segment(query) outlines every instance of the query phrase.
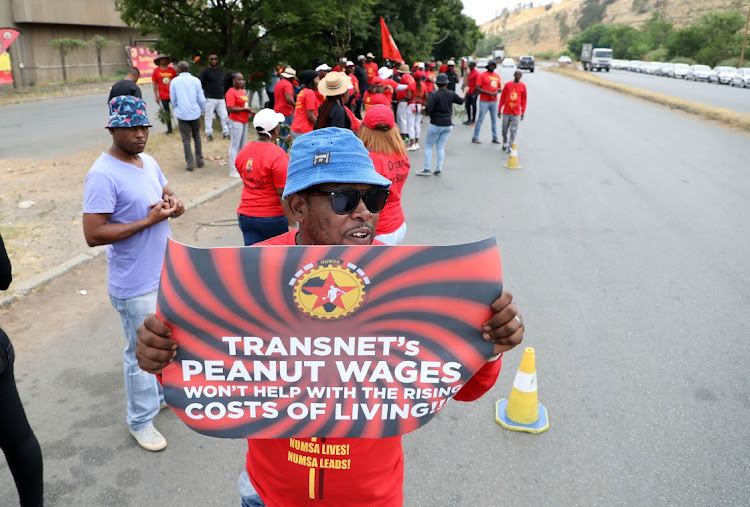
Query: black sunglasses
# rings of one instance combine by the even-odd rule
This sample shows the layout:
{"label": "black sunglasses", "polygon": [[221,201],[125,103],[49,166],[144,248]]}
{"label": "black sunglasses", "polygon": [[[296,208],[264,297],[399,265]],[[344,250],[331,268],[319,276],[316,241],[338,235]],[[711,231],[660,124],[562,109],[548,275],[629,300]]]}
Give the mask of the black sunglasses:
{"label": "black sunglasses", "polygon": [[368,210],[373,213],[379,213],[384,207],[390,192],[384,188],[376,188],[378,189],[362,190],[349,189],[337,190],[307,190],[303,192],[313,195],[330,195],[332,207],[335,213],[342,215],[348,214],[355,210],[359,204],[360,200],[363,200]]}

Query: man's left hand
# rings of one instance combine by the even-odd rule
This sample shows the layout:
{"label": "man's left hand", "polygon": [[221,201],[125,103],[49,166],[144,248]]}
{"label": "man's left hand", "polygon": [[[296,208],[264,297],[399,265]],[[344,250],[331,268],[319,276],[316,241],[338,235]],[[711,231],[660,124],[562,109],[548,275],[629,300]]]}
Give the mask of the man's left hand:
{"label": "man's left hand", "polygon": [[172,213],[171,218],[176,218],[182,215],[185,210],[183,202],[174,194],[168,195],[164,193],[163,198],[167,205],[167,208],[172,209]]}
{"label": "man's left hand", "polygon": [[511,293],[503,291],[501,295],[491,304],[491,308],[494,313],[492,317],[482,325],[482,337],[487,341],[495,343],[494,354],[498,354],[510,350],[522,342],[525,327],[521,315],[518,311],[516,304],[512,301],[513,297]]}
{"label": "man's left hand", "polygon": [[520,120],[523,120],[524,118],[524,114],[521,114],[520,116]]}

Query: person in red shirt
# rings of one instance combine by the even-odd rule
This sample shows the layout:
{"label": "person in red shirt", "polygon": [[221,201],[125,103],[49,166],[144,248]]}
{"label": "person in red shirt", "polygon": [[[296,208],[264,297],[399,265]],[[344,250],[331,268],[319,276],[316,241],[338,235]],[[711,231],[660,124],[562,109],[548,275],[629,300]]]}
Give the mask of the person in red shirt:
{"label": "person in red shirt", "polygon": [[467,113],[467,120],[462,124],[467,125],[474,125],[476,121],[476,109],[477,95],[475,89],[478,78],[480,74],[476,67],[476,62],[472,60],[468,63],[469,73],[465,78],[463,88],[464,92],[465,106]]}
{"label": "person in red shirt", "polygon": [[237,210],[239,226],[243,234],[245,246],[261,242],[294,229],[289,225],[295,223],[291,217],[286,201],[280,199],[286,180],[288,161],[288,154],[276,145],[280,129],[278,125],[284,121],[283,115],[270,109],[262,109],[253,117],[253,123],[258,135],[257,140],[246,144],[236,157],[235,167],[243,182],[241,200]]}
{"label": "person in red shirt", "polygon": [[234,71],[231,76],[232,87],[228,89],[225,95],[225,100],[228,113],[228,119],[230,140],[229,153],[229,173],[231,177],[240,177],[234,168],[237,155],[246,142],[247,136],[247,129],[250,113],[252,113],[249,103],[249,99],[244,88],[245,81],[243,74]]}
{"label": "person in red shirt", "polygon": [[389,105],[393,102],[395,92],[398,90],[405,90],[407,85],[402,85],[394,80],[392,78],[393,70],[384,66],[379,69],[378,74],[382,81],[383,88],[383,93],[388,100]]}
{"label": "person in red shirt", "polygon": [[407,135],[408,127],[408,100],[407,102],[408,87],[414,80],[407,64],[401,64],[397,70],[400,76],[399,85],[396,89],[396,101],[398,102],[396,110],[396,120],[402,135],[405,139]]}
{"label": "person in red shirt", "polygon": [[[153,61],[157,65],[152,74],[152,79],[155,98],[161,109],[170,112],[170,81],[177,76],[175,69],[169,66],[169,59],[167,55],[159,54]],[[171,112],[166,120],[167,130],[166,134],[172,134]]]}
{"label": "person in red shirt", "polygon": [[[373,82],[365,92],[363,98],[364,108],[366,112],[371,107],[377,104],[382,104],[390,107],[391,99],[385,95],[385,88],[383,84],[383,79],[377,76],[373,80]],[[391,96],[394,90],[390,89]]]}
{"label": "person in red shirt", "polygon": [[376,171],[391,181],[390,192],[385,208],[380,212],[375,239],[380,241],[387,245],[398,245],[403,239],[407,229],[401,202],[402,190],[409,173],[410,163],[390,106],[386,105],[374,105],[366,111],[359,135],[360,139],[368,150]]}
{"label": "person in red shirt", "polygon": [[281,72],[279,81],[274,88],[274,110],[282,114],[285,118],[284,122],[288,125],[292,124],[295,103],[293,83],[296,77],[296,72],[292,67],[287,67]]}
{"label": "person in red shirt", "polygon": [[316,72],[312,70],[306,70],[301,72],[299,77],[302,88],[297,95],[293,121],[291,127],[292,140],[302,135],[313,130],[317,119],[317,112],[320,105],[316,96],[318,80],[318,76]]}
{"label": "person in red shirt", "polygon": [[428,98],[430,93],[434,92],[436,76],[435,69],[436,66],[434,62],[428,63],[428,67],[425,73],[426,78],[425,83],[426,90]]}
{"label": "person in red shirt", "polygon": [[353,88],[351,91],[349,101],[347,105],[352,111],[356,113],[356,105],[357,101],[361,98],[360,91],[360,85],[359,81],[354,72],[355,66],[352,61],[346,61],[345,66],[345,73],[351,81]]}
{"label": "person in red shirt", "polygon": [[[502,117],[502,126],[503,150],[510,151],[515,141],[520,121],[524,119],[527,99],[527,93],[525,84],[521,83],[522,71],[516,70],[514,74],[514,81],[505,85],[502,90],[499,105],[498,116]],[[510,128],[510,137],[506,136]]]}
{"label": "person in red shirt", "polygon": [[[327,448],[340,448],[352,466],[323,469],[313,464],[327,457],[319,444],[321,438],[249,439],[245,468],[240,477],[239,484],[243,505],[265,505],[274,506],[307,505],[394,507],[404,504],[403,491],[404,459],[400,436],[380,439],[354,438],[325,438]],[[350,130],[328,128],[314,131],[298,138],[291,149],[286,184],[282,198],[287,200],[292,216],[299,224],[299,230],[287,233],[255,246],[278,245],[381,245],[374,237],[380,213],[386,203],[390,181],[377,173],[364,145]],[[476,333],[476,338],[494,343],[495,356],[489,359],[453,398],[459,401],[474,401],[494,386],[500,370],[502,353],[515,347],[523,340],[523,321],[510,293],[502,288],[500,296],[490,306],[492,316]],[[171,329],[153,314],[149,314],[139,328],[136,353],[140,367],[145,371],[157,374],[172,361],[179,344],[170,338]],[[296,463],[288,459],[289,453],[303,446],[310,462]],[[327,155],[323,164],[317,156],[323,149]]]}
{"label": "person in red shirt", "polygon": [[378,76],[378,66],[376,62],[374,62],[374,55],[371,53],[367,53],[366,56],[365,62],[363,65],[367,73],[367,80],[368,84],[371,84],[374,77]]}
{"label": "person in red shirt", "polygon": [[408,151],[414,151],[419,150],[419,140],[421,136],[421,124],[422,110],[425,103],[426,91],[424,83],[424,75],[422,71],[416,70],[413,75],[413,81],[408,84],[407,93],[407,127],[406,134],[409,139],[409,143]]}
{"label": "person in red shirt", "polygon": [[472,139],[472,143],[481,143],[478,138],[485,115],[489,112],[491,120],[492,140],[493,144],[500,144],[497,133],[497,125],[498,95],[501,90],[501,80],[499,75],[494,72],[496,65],[494,61],[490,61],[487,65],[487,70],[479,75],[475,89],[479,96],[479,111]]}

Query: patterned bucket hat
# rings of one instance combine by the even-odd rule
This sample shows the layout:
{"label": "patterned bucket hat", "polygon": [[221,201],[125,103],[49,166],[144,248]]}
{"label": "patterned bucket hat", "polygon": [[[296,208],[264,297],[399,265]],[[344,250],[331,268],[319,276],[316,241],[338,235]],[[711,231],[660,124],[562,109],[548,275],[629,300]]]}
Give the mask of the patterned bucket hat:
{"label": "patterned bucket hat", "polygon": [[109,103],[110,111],[109,123],[104,128],[117,128],[142,126],[151,127],[146,110],[146,103],[141,99],[134,96],[126,95],[114,97]]}

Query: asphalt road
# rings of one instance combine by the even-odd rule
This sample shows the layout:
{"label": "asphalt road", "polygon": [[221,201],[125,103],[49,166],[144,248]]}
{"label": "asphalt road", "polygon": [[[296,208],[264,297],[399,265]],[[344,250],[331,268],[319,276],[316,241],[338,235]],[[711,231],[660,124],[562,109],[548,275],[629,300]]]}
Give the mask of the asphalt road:
{"label": "asphalt road", "polygon": [[742,88],[697,81],[687,81],[683,79],[678,79],[631,72],[624,70],[613,70],[609,72],[593,72],[603,79],[615,81],[619,83],[638,88],[674,96],[686,100],[724,108],[741,113],[750,114],[750,90]]}
{"label": "asphalt road", "polygon": [[[484,398],[472,403],[451,402],[430,424],[403,439],[406,458],[405,505],[745,505],[750,495],[750,432],[745,421],[750,407],[749,326],[743,317],[750,303],[750,203],[750,177],[746,169],[750,148],[749,136],[695,118],[560,76],[541,72],[523,75],[531,97],[519,139],[520,171],[503,169],[506,156],[491,142],[488,117],[477,145],[470,144],[471,128],[457,124],[448,142],[444,176],[408,179],[403,197],[408,226],[405,244],[452,244],[496,236],[502,256],[505,288],[513,293],[528,326],[524,345],[536,348],[540,400],[549,409],[551,429],[539,436],[509,432],[494,423],[493,402],[508,395],[522,353],[521,348],[506,354],[499,382]],[[168,411],[155,420],[170,442],[165,452],[154,454],[139,449],[126,430],[120,360],[123,331],[106,295],[102,258],[2,313],[16,348],[18,385],[46,458],[47,505],[237,504],[235,481],[243,462],[244,443],[205,438],[189,431]],[[173,222],[177,240],[202,246],[240,244],[240,232],[230,223],[239,196],[234,192]],[[6,466],[0,462],[0,505],[14,505],[13,484]],[[422,151],[412,154],[413,169],[421,168]]]}

